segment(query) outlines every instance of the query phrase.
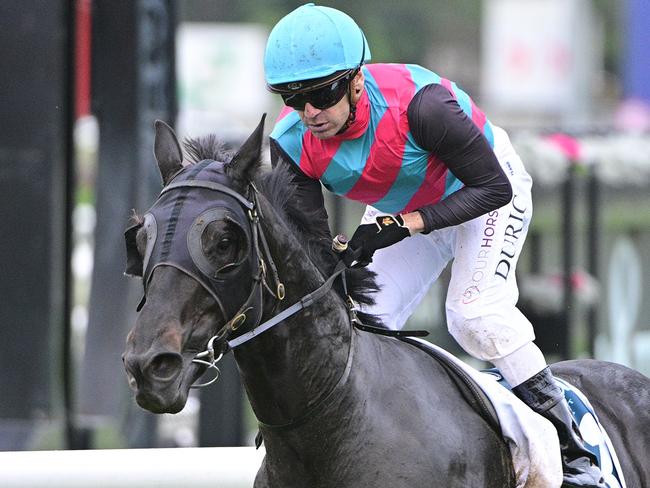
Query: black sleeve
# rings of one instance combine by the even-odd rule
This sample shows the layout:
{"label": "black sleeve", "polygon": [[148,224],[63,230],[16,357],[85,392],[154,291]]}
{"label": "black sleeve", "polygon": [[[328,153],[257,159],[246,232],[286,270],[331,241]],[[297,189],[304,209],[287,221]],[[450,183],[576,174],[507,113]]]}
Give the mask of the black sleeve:
{"label": "black sleeve", "polygon": [[411,132],[415,140],[420,146],[434,154],[465,186],[438,203],[417,209],[422,215],[425,225],[425,232],[462,223],[485,214],[509,203],[512,197],[512,187],[487,140],[482,133],[462,110],[450,92],[440,84],[432,84],[425,87],[417,93],[409,105],[407,114]]}
{"label": "black sleeve", "polygon": [[[274,170],[281,167],[287,168],[292,176],[292,182],[295,186],[296,190],[294,196],[300,203],[300,208],[304,209],[305,213],[313,213],[315,217],[315,222],[323,221],[327,224],[328,216],[325,206],[322,188],[320,181],[312,178],[304,174],[296,164],[292,162],[290,158],[274,139],[270,139],[270,149],[271,163]],[[328,235],[330,231],[328,227]]]}

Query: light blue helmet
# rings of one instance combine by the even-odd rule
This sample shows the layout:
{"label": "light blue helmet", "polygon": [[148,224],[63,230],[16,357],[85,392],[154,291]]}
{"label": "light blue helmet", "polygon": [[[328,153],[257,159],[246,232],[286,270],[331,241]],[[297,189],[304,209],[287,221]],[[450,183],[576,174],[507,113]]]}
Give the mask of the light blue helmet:
{"label": "light blue helmet", "polygon": [[270,33],[265,50],[264,63],[266,81],[269,86],[297,81],[309,80],[326,77],[338,71],[358,68],[362,64],[371,59],[370,50],[363,32],[353,19],[341,11],[331,8],[308,3],[296,9],[280,20]]}

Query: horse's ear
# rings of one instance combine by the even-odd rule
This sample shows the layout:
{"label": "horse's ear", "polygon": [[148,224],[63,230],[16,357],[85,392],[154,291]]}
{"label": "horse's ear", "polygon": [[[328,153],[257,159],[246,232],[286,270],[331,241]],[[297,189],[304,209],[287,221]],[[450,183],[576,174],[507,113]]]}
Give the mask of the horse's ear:
{"label": "horse's ear", "polygon": [[252,174],[256,171],[260,161],[261,151],[263,139],[264,125],[266,112],[262,117],[260,122],[257,127],[240,148],[232,159],[229,165],[229,171],[232,176],[248,180],[252,179]]}
{"label": "horse's ear", "polygon": [[167,185],[172,176],[178,172],[182,167],[182,163],[183,157],[180,145],[176,136],[172,128],[164,122],[160,120],[155,120],[155,131],[154,154],[157,161],[164,185]]}

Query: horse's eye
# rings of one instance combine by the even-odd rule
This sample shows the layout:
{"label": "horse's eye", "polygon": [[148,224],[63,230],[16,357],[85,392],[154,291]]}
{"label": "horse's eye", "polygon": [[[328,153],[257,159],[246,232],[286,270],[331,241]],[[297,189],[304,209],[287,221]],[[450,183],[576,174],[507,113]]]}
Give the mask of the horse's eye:
{"label": "horse's eye", "polygon": [[216,246],[216,250],[221,253],[225,253],[229,251],[231,248],[233,244],[233,239],[232,239],[228,236],[223,236],[218,242]]}
{"label": "horse's eye", "polygon": [[247,250],[247,241],[246,236],[242,228],[238,224],[226,219],[221,220],[216,220],[207,225],[201,237],[201,244],[203,256],[207,259],[213,269],[209,274],[214,274],[216,270],[222,274],[242,263],[246,256]]}

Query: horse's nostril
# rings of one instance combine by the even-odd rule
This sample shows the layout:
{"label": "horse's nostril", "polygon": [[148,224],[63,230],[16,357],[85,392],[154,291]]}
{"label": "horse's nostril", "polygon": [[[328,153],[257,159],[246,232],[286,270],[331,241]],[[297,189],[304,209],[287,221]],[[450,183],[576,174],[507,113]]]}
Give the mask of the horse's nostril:
{"label": "horse's nostril", "polygon": [[151,361],[148,368],[153,376],[160,380],[170,379],[177,375],[182,366],[182,358],[179,354],[173,353],[159,353]]}

